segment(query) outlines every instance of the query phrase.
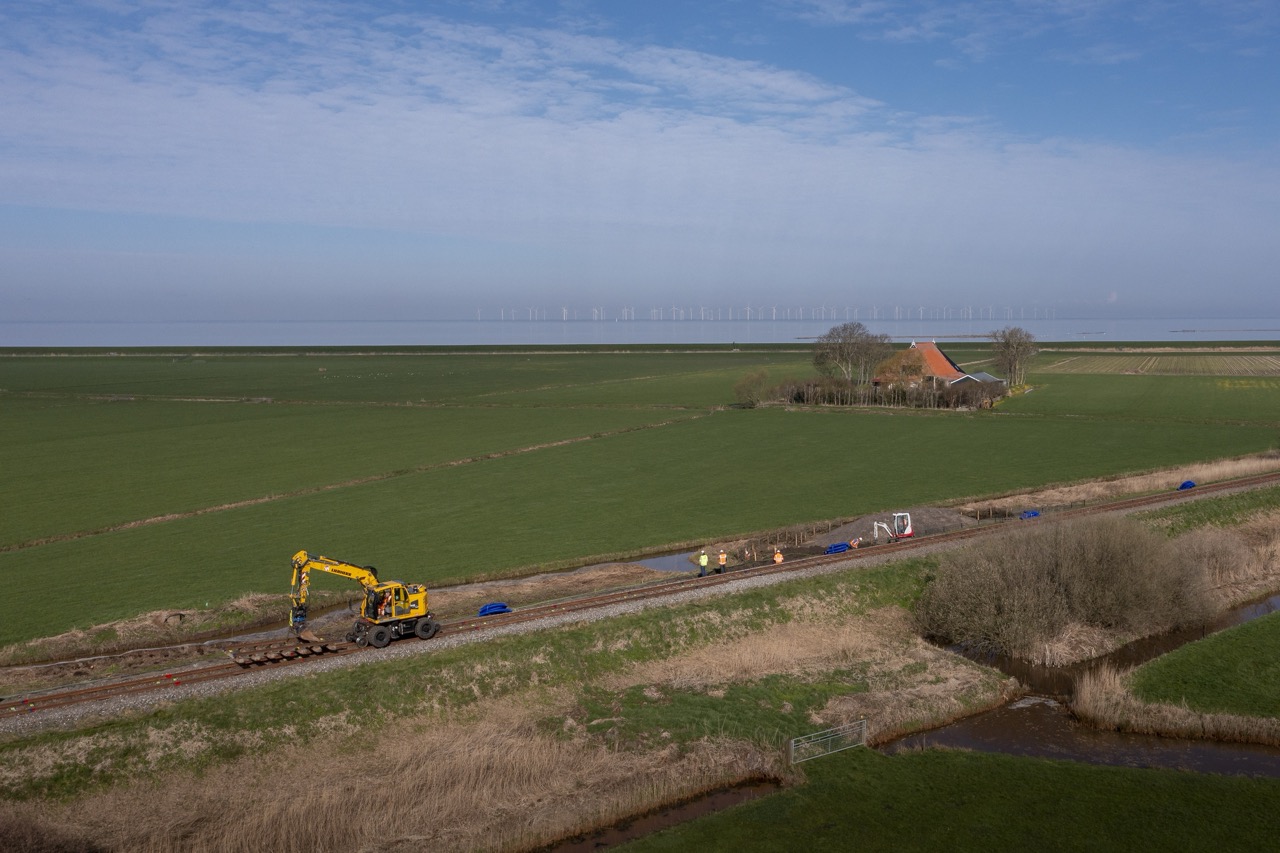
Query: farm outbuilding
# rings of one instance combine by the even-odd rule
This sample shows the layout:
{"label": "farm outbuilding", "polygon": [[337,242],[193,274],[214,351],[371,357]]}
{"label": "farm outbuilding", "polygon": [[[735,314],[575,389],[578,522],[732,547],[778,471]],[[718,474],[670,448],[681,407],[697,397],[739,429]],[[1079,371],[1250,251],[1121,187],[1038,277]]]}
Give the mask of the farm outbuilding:
{"label": "farm outbuilding", "polygon": [[884,386],[898,385],[913,388],[928,384],[938,390],[963,381],[974,381],[962,369],[933,342],[913,342],[907,349],[896,353],[879,366],[874,384]]}

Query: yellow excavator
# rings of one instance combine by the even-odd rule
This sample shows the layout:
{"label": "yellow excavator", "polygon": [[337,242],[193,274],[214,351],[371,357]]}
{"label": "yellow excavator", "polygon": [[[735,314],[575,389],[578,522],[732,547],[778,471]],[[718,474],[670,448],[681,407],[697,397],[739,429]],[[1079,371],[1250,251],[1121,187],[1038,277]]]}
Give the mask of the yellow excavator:
{"label": "yellow excavator", "polygon": [[424,640],[435,636],[441,626],[428,610],[428,595],[425,586],[393,580],[379,581],[376,569],[322,556],[314,556],[303,550],[292,557],[291,628],[300,639],[310,642],[322,641],[306,628],[310,572],[319,571],[356,580],[365,589],[360,614],[345,639],[361,646],[385,647],[394,639],[412,634]]}

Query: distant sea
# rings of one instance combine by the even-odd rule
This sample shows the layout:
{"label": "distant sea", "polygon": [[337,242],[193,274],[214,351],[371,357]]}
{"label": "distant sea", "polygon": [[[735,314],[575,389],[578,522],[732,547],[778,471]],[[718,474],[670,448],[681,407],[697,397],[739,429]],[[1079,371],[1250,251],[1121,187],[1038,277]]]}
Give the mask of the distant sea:
{"label": "distant sea", "polygon": [[[822,320],[461,320],[406,322],[114,323],[0,323],[0,348],[149,347],[197,347],[452,346],[684,344],[777,344],[809,342],[845,320]],[[1067,341],[1124,342],[1177,341],[1280,341],[1280,319],[1050,319],[998,320],[861,320],[873,332],[886,334],[896,341],[918,340],[957,341],[985,338],[991,331],[1008,326],[1021,326],[1042,342]]]}

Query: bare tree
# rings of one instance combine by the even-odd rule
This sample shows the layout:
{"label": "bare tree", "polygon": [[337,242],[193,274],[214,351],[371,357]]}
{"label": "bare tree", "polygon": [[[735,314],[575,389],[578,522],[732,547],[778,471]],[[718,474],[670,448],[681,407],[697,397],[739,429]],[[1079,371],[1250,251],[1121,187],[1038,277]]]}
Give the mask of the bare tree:
{"label": "bare tree", "polygon": [[1009,387],[1025,384],[1028,365],[1030,361],[1039,351],[1035,344],[1034,335],[1020,327],[1008,327],[991,333],[995,360],[998,369],[1006,374]]}
{"label": "bare tree", "polygon": [[768,374],[765,370],[761,369],[747,373],[734,387],[734,394],[739,403],[748,408],[753,408],[759,405],[764,400],[767,393]]}
{"label": "bare tree", "polygon": [[884,334],[872,334],[861,322],[849,322],[834,327],[817,339],[814,360],[815,367],[821,374],[841,377],[853,386],[866,388],[874,377],[875,368],[893,352],[889,337]]}

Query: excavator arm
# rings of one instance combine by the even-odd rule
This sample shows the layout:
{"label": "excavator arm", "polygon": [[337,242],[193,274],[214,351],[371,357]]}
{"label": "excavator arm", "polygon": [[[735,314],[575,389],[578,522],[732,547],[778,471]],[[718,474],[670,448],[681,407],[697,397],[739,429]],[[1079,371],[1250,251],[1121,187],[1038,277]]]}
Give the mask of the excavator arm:
{"label": "excavator arm", "polygon": [[311,571],[320,571],[356,580],[369,592],[378,582],[376,570],[371,566],[363,567],[343,561],[318,555],[314,556],[305,551],[300,551],[292,557],[291,614],[290,619],[293,630],[298,634],[302,635],[307,617],[307,605],[309,593],[309,576]]}

